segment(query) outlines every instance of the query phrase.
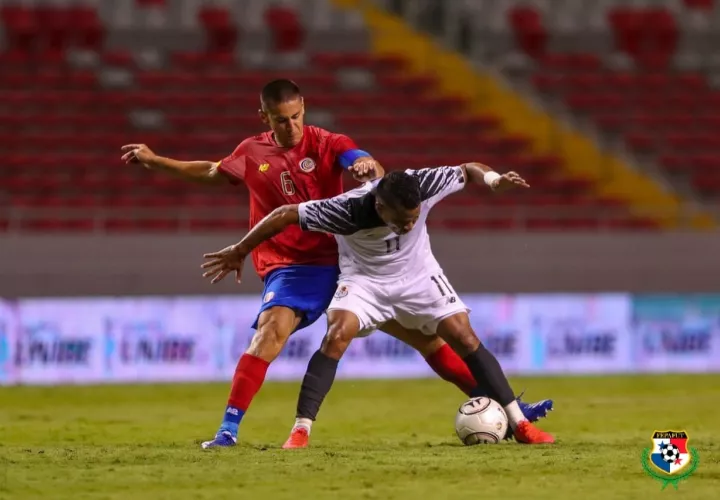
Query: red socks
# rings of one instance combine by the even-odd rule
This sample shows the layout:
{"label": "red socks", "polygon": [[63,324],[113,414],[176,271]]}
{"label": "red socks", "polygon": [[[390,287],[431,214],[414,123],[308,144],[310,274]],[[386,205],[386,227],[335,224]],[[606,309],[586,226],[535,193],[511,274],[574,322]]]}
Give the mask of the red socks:
{"label": "red socks", "polygon": [[245,353],[240,359],[236,368],[233,378],[230,395],[228,401],[228,406],[236,408],[242,411],[246,411],[255,395],[263,384],[269,364],[269,363],[257,357]]}
{"label": "red socks", "polygon": [[465,363],[452,349],[448,344],[444,344],[440,349],[426,358],[427,363],[441,378],[454,384],[468,396],[477,384],[473,376]]}

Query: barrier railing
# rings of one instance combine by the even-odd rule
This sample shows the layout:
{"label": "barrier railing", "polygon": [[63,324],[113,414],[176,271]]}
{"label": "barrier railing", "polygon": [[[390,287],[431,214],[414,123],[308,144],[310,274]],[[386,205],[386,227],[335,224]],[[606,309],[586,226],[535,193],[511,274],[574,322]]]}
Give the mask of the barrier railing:
{"label": "barrier railing", "polygon": [[[0,230],[4,225],[7,232],[18,233],[52,227],[54,222],[60,230],[64,227],[99,233],[111,231],[115,228],[133,229],[135,225],[159,230],[187,232],[203,228],[224,228],[240,229],[248,227],[249,211],[247,204],[235,207],[129,207],[74,208],[70,207],[0,207]],[[514,205],[504,201],[500,205],[480,198],[485,204],[462,206],[455,205],[450,201],[446,204],[441,203],[433,209],[428,220],[429,226],[454,228],[458,229],[478,227],[519,230],[559,227],[586,229],[652,228],[652,221],[671,215],[663,209],[629,210],[623,207],[606,207],[563,205]],[[673,229],[690,229],[692,219],[696,212],[691,208],[686,208],[674,221]]]}

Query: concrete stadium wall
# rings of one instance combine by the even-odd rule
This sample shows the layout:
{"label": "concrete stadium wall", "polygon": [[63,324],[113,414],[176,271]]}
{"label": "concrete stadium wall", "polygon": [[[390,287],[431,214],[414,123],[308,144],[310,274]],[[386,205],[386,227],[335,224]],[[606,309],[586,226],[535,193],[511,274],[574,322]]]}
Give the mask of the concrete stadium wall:
{"label": "concrete stadium wall", "polygon": [[[679,233],[675,234],[523,234],[459,236],[455,234],[435,233],[432,239],[434,252],[457,290],[463,292],[502,293],[625,291],[632,292],[720,292],[720,234]],[[183,236],[132,235],[128,236],[43,236],[15,235],[0,237],[0,297],[185,294],[234,293],[257,293],[262,286],[250,263],[246,264],[245,281],[238,286],[232,280],[213,286],[202,279],[200,267],[203,253],[221,248],[237,240],[239,234]]]}

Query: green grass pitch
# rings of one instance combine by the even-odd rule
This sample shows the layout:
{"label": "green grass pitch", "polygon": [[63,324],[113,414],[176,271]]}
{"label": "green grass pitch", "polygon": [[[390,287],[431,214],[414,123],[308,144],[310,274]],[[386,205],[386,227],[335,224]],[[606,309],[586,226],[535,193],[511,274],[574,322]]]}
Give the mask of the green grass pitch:
{"label": "green grass pitch", "polygon": [[[455,387],[438,380],[390,381],[337,381],[312,432],[311,450],[280,450],[292,422],[299,383],[268,383],[260,392],[241,427],[241,444],[233,449],[202,451],[198,443],[211,436],[220,420],[228,388],[226,384],[77,387],[38,388],[34,387],[0,388],[0,498],[76,499],[89,498],[118,499],[393,499],[640,499],[645,498],[720,499],[720,376],[658,376],[513,379],[515,389],[527,388],[527,399],[554,397],[557,408],[541,426],[556,435],[556,445],[531,447],[512,442],[464,448],[454,434],[454,413],[465,398]],[[701,459],[695,474],[674,490],[671,486],[660,492],[661,484],[645,475],[639,459],[654,430],[686,430]]]}

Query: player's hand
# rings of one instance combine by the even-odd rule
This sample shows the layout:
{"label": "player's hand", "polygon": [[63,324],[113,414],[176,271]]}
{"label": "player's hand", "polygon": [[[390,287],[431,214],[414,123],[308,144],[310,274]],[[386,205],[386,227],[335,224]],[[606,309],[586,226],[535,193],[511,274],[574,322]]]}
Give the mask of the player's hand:
{"label": "player's hand", "polygon": [[362,182],[366,182],[374,179],[377,177],[379,170],[377,161],[371,158],[360,158],[348,169],[352,174],[355,180]]}
{"label": "player's hand", "polygon": [[204,278],[212,278],[210,283],[215,284],[225,278],[230,272],[235,271],[236,282],[240,284],[243,266],[246,255],[239,247],[240,246],[236,244],[227,247],[217,252],[204,254],[204,258],[208,260],[200,267],[207,270],[203,275]]}
{"label": "player's hand", "polygon": [[515,172],[512,171],[504,174],[493,182],[491,187],[493,191],[498,192],[502,192],[511,189],[519,187],[530,188],[529,184],[521,177]]}
{"label": "player's hand", "polygon": [[122,146],[121,151],[124,153],[122,159],[126,164],[135,163],[140,163],[149,169],[153,169],[154,160],[158,157],[146,144],[130,144]]}

